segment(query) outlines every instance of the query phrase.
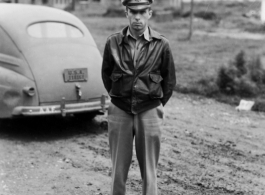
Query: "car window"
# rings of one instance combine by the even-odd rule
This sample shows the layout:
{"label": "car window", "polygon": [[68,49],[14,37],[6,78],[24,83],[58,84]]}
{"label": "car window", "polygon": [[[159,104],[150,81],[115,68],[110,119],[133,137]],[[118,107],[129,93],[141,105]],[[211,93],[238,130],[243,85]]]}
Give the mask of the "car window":
{"label": "car window", "polygon": [[38,38],[74,38],[83,37],[83,34],[81,30],[76,27],[65,23],[55,22],[40,22],[42,23],[37,23],[30,25],[27,29],[28,34],[33,37]]}

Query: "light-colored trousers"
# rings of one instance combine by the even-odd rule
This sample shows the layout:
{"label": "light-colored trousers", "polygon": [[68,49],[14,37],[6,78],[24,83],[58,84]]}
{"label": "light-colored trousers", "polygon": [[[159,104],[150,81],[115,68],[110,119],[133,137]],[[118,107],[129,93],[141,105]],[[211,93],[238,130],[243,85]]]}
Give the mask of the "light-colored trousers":
{"label": "light-colored trousers", "polygon": [[130,165],[132,160],[133,148],[133,139],[135,138],[136,155],[139,163],[143,183],[142,188],[143,195],[157,195],[157,166],[160,152],[161,132],[164,114],[162,105],[160,106],[135,115],[126,113],[111,103],[110,107],[108,109],[108,124],[109,142],[112,165],[112,180],[111,195],[125,195],[126,191],[126,182]]}

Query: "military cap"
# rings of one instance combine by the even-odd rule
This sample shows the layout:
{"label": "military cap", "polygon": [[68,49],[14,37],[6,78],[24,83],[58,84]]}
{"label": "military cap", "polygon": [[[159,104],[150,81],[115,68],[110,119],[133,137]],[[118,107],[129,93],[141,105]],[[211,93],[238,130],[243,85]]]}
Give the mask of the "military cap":
{"label": "military cap", "polygon": [[135,10],[142,10],[150,7],[153,2],[153,0],[121,0],[122,4],[130,9]]}

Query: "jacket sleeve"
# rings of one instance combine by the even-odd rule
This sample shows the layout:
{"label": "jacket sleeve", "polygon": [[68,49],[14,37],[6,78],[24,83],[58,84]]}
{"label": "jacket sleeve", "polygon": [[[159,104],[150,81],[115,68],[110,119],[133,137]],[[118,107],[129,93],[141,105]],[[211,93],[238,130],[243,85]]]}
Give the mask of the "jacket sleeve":
{"label": "jacket sleeve", "polygon": [[101,74],[104,86],[108,93],[110,92],[112,83],[110,77],[112,73],[113,67],[113,62],[110,50],[110,43],[109,38],[106,43],[103,55],[102,69]]}
{"label": "jacket sleeve", "polygon": [[173,90],[176,84],[176,80],[175,69],[174,61],[170,47],[168,42],[166,42],[165,47],[163,52],[162,61],[161,71],[161,75],[163,79],[161,84],[162,86],[164,96],[163,97],[161,100],[161,101],[164,107],[173,93]]}

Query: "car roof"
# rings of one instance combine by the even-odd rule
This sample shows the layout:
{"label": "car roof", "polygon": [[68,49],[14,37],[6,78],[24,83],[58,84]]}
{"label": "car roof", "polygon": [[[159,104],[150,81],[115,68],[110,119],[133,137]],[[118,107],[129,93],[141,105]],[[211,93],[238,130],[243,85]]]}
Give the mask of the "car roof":
{"label": "car roof", "polygon": [[44,6],[35,5],[19,4],[12,4],[0,3],[0,25],[7,33],[16,44],[22,46],[22,47],[28,45],[26,44],[32,42],[26,39],[30,38],[27,33],[27,27],[33,23],[49,21],[60,22],[67,23],[77,27],[83,32],[85,37],[87,33],[90,35],[89,31],[83,23],[74,15],[62,10],[55,8]]}
{"label": "car roof", "polygon": [[62,10],[55,8],[44,6],[35,5],[19,4],[5,4],[5,3],[0,5],[0,23],[5,27],[7,27],[13,30],[16,30],[20,28],[18,26],[24,25],[22,26],[28,26],[29,24],[41,21],[48,21],[50,20],[55,21],[57,20],[63,22],[69,23],[75,25],[82,25],[77,17],[74,16],[74,15]]}

